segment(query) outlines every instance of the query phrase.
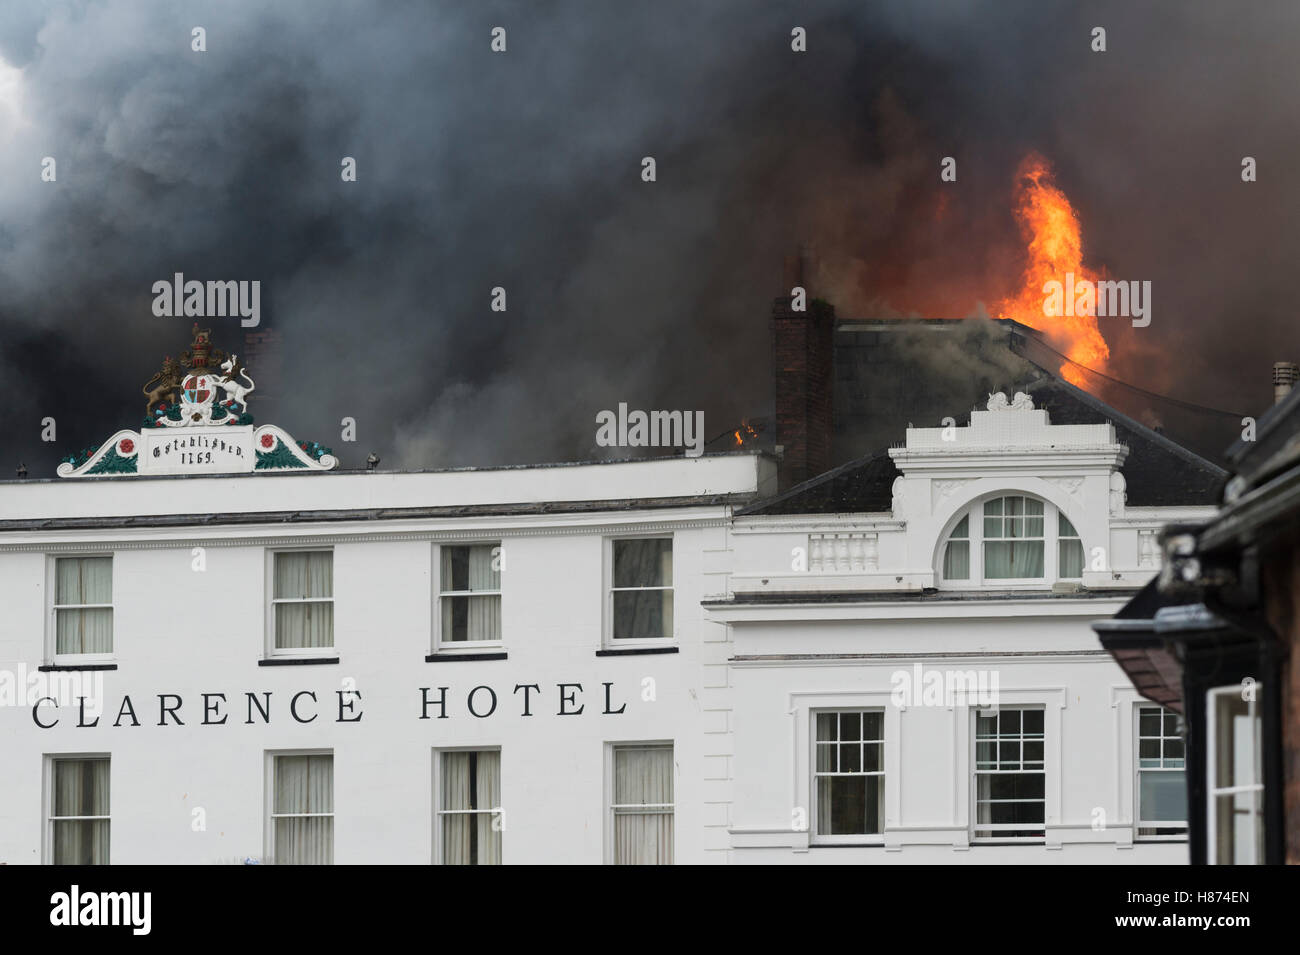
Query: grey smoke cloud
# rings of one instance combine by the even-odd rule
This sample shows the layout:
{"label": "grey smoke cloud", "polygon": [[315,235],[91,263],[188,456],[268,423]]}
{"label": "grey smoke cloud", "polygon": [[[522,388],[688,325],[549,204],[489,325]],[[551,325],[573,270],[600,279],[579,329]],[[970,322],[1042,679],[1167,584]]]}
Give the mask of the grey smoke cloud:
{"label": "grey smoke cloud", "polygon": [[[1300,353],[1287,299],[1297,240],[1287,211],[1297,207],[1292,99],[1298,70],[1288,45],[1300,16],[1289,3],[1258,4],[1230,23],[1217,3],[1042,5],[916,3],[513,4],[429,2],[106,2],[7,5],[0,16],[0,280],[0,443],[35,475],[50,476],[59,456],[138,422],[139,388],[164,355],[186,347],[190,320],[153,316],[151,283],[173,276],[261,281],[263,323],[284,335],[286,385],[277,424],[333,447],[354,467],[373,446],[390,466],[428,467],[596,457],[595,412],[611,407],[703,409],[709,436],[769,407],[772,395],[767,315],[783,256],[805,238],[822,257],[819,287],[843,315],[970,315],[1001,295],[1022,249],[1008,206],[1015,162],[1032,147],[1050,158],[1083,220],[1088,263],[1153,283],[1160,310],[1147,330],[1106,325],[1118,373],[1146,387],[1225,407],[1266,403],[1268,364]],[[240,350],[238,319],[210,320],[218,346]],[[960,179],[940,192],[939,157],[956,156]],[[1109,52],[1093,55],[1086,42],[1093,24],[1108,27]],[[1240,156],[1259,157],[1260,182],[1239,182]],[[359,444],[339,446],[339,419],[357,418]],[[39,443],[42,416],[59,419],[59,444]],[[789,52],[791,26],[808,28],[809,53]],[[489,30],[507,27],[508,53],[491,53]],[[58,183],[40,182],[41,157],[56,157]],[[658,182],[640,182],[640,158],[657,158]],[[341,157],[357,157],[358,182],[340,181]],[[508,289],[508,312],[489,310],[492,287]],[[208,52],[190,51],[190,28],[206,28]]]}

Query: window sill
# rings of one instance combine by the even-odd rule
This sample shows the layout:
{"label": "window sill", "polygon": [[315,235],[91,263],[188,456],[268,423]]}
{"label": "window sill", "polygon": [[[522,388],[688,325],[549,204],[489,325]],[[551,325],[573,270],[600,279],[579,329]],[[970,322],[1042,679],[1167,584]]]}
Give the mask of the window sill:
{"label": "window sill", "polygon": [[425,662],[430,663],[488,661],[504,660],[508,659],[508,653],[503,651],[489,652],[465,653],[440,652],[426,655]]}
{"label": "window sill", "polygon": [[332,657],[304,657],[294,658],[290,657],[261,659],[257,662],[259,666],[317,665],[337,664],[341,661],[337,655]]}
{"label": "window sill", "polygon": [[38,666],[38,672],[73,671],[100,671],[117,670],[119,666],[115,663],[72,663],[70,664],[47,664]]}
{"label": "window sill", "polygon": [[677,646],[644,646],[642,647],[612,648],[606,648],[596,651],[595,656],[600,657],[664,654],[676,654],[681,649]]}

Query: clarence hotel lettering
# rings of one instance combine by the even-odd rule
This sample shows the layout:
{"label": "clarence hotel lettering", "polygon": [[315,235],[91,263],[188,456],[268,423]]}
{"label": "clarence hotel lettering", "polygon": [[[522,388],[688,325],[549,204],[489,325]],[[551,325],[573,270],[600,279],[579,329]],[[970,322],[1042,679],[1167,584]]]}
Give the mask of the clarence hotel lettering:
{"label": "clarence hotel lettering", "polygon": [[[294,722],[306,724],[334,714],[335,723],[358,723],[362,721],[361,694],[355,690],[336,690],[337,711],[313,691],[305,690],[292,694],[286,706],[273,707],[272,692],[244,692],[245,725],[272,722],[273,712],[286,712]],[[543,693],[540,684],[516,684],[510,694],[521,718],[540,715],[578,716],[586,712],[621,716],[627,709],[626,702],[616,705],[612,682],[604,682],[602,710],[589,709],[583,698],[584,688],[582,683],[558,683],[552,692]],[[450,687],[419,687],[418,720],[447,719],[458,714],[480,719],[490,718],[498,711],[499,698],[496,689],[482,684],[469,690],[462,700],[449,698]],[[157,726],[180,725],[225,725],[231,718],[231,704],[225,693],[201,693],[201,706],[187,710],[180,694],[157,694]],[[76,696],[75,722],[53,696],[37,698],[32,708],[32,721],[42,729],[52,729],[66,719],[77,728],[91,728],[107,722],[107,714],[83,696]],[[111,726],[142,726],[140,712],[152,722],[152,704],[142,704],[145,709],[139,711],[129,695],[124,695]]]}

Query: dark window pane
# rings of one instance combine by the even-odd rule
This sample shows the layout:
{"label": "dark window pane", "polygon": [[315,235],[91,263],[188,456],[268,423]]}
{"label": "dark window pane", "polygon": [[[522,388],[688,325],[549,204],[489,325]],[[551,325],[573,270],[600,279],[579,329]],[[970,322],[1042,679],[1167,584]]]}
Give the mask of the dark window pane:
{"label": "dark window pane", "polygon": [[843,743],[839,745],[840,757],[840,772],[858,772],[862,770],[861,762],[860,743]]}
{"label": "dark window pane", "polygon": [[613,638],[618,639],[637,639],[668,638],[672,637],[672,618],[673,596],[671,591],[652,591],[617,591],[613,593],[614,616]]}
{"label": "dark window pane", "polygon": [[883,713],[876,712],[863,714],[863,719],[864,739],[869,740],[883,740]]}
{"label": "dark window pane", "polygon": [[1186,788],[1183,773],[1167,772],[1147,772],[1140,774],[1140,821],[1150,822],[1159,821],[1186,821],[1187,815]]}
{"label": "dark window pane", "polygon": [[840,725],[841,739],[845,741],[858,740],[862,739],[861,730],[861,716],[857,713],[842,713],[840,716]]}
{"label": "dark window pane", "polygon": [[817,713],[817,739],[820,741],[833,741],[838,738],[837,733],[838,714],[834,713],[824,713]]}
{"label": "dark window pane", "polygon": [[879,743],[873,744],[865,744],[863,747],[863,770],[869,772],[878,772],[883,770],[882,754],[883,744]]}
{"label": "dark window pane", "polygon": [[837,746],[828,744],[818,744],[816,748],[817,752],[817,763],[816,768],[817,772],[832,772],[836,771],[836,754]]}
{"label": "dark window pane", "polygon": [[672,539],[632,539],[614,541],[614,587],[667,587],[672,585]]}
{"label": "dark window pane", "polygon": [[824,777],[818,780],[818,834],[825,835],[860,834],[876,834],[880,832],[883,801],[883,785],[880,777]]}
{"label": "dark window pane", "polygon": [[1023,713],[1023,732],[1028,735],[1042,735],[1044,731],[1044,712],[1041,710],[1024,710]]}
{"label": "dark window pane", "polygon": [[988,797],[996,800],[1017,799],[1042,799],[1045,794],[1045,775],[1039,771],[1032,773],[1010,773],[986,774],[980,777],[983,780],[988,780],[987,787]]}
{"label": "dark window pane", "polygon": [[824,748],[827,755],[825,765],[823,771],[835,773],[839,771],[839,763],[838,759],[839,749],[839,745],[829,745]]}

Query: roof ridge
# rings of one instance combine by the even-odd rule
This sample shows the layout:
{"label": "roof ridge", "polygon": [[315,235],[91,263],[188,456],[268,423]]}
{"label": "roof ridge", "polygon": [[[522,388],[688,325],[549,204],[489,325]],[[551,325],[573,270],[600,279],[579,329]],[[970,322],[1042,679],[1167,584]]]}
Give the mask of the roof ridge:
{"label": "roof ridge", "polygon": [[1220,478],[1226,478],[1228,474],[1226,470],[1199,455],[1177,442],[1139,422],[1086,391],[1061,378],[1049,375],[1048,382],[1039,381],[1029,386],[1031,390],[1046,384],[1057,384],[1065,386],[1074,396],[1106,417],[1117,420],[1146,439],[1161,446],[1206,471]]}

